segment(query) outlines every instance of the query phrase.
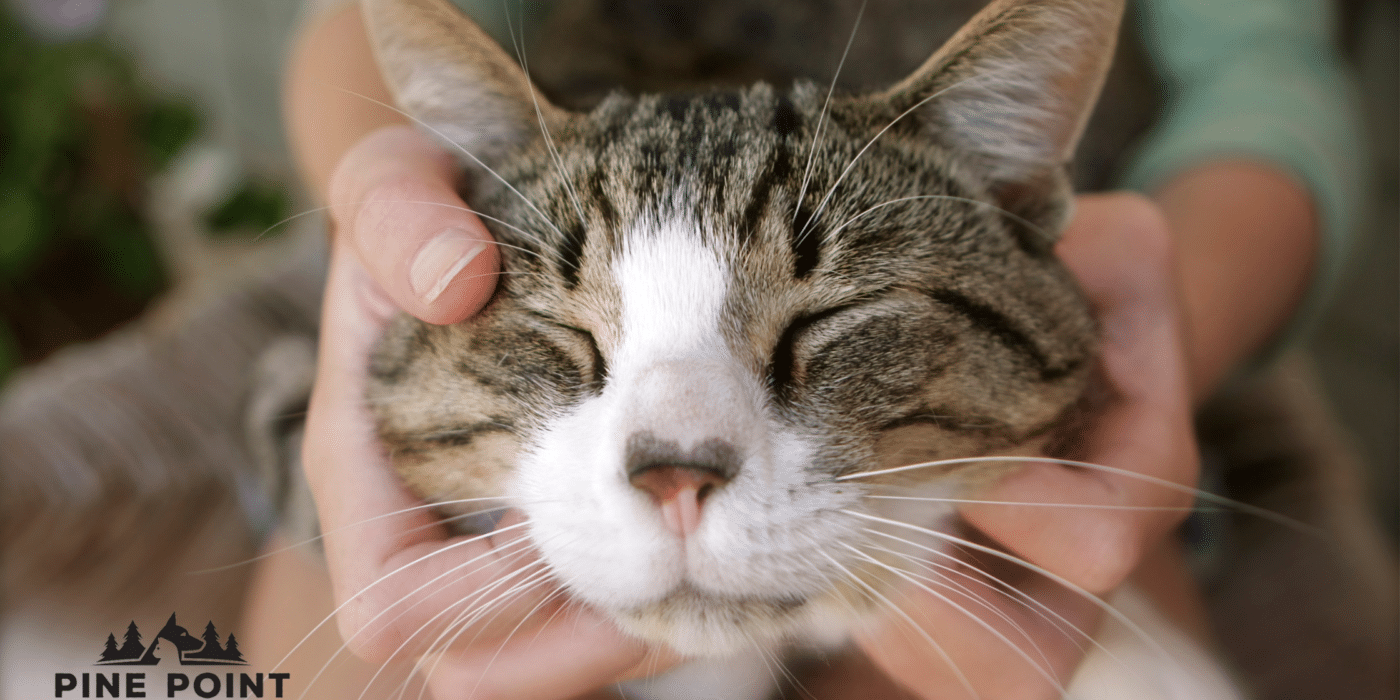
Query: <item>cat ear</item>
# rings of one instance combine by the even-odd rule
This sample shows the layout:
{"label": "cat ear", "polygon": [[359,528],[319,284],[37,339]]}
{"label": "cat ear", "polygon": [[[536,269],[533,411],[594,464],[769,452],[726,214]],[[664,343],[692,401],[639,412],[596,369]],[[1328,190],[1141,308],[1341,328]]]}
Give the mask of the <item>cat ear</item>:
{"label": "cat ear", "polygon": [[1112,59],[1124,4],[1123,0],[996,0],[978,14],[913,74],[878,96],[900,113],[915,109],[932,134],[960,154],[967,154],[989,179],[1003,206],[1051,231],[1059,231],[1070,209],[1067,167],[1095,104]]}
{"label": "cat ear", "polygon": [[565,121],[569,114],[549,103],[499,44],[446,0],[362,0],[361,5],[369,37],[382,73],[399,106],[414,117],[433,135],[460,146],[477,159],[490,162],[517,146],[529,142],[540,134],[539,114],[551,129]]}

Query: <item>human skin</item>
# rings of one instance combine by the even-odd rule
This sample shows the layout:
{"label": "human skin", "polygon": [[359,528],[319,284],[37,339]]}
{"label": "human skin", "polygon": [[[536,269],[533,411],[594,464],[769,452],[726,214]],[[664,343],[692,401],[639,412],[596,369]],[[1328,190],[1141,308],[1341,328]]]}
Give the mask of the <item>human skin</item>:
{"label": "human skin", "polygon": [[[326,532],[327,560],[336,601],[347,603],[336,618],[352,650],[371,662],[381,662],[433,614],[521,564],[498,555],[509,543],[485,540],[442,551],[452,543],[423,511],[364,524],[369,517],[419,504],[390,471],[360,406],[365,358],[385,319],[400,308],[428,322],[449,323],[469,317],[489,298],[498,261],[485,228],[464,207],[454,189],[455,169],[451,156],[407,128],[405,117],[374,103],[391,101],[374,65],[358,13],[352,6],[307,27],[293,57],[287,83],[287,123],[295,153],[309,187],[332,206],[333,258],[323,326],[321,367],[308,421],[305,461]],[[1193,485],[1197,468],[1189,409],[1237,364],[1269,340],[1288,319],[1307,286],[1315,252],[1315,216],[1307,192],[1268,165],[1226,159],[1185,170],[1149,199],[1123,194],[1081,197],[1074,221],[1057,250],[1094,301],[1105,335],[1104,370],[1116,392],[1089,434],[1089,461],[1130,466],[1147,475]],[[531,611],[545,592],[503,606],[491,628],[439,664],[429,683],[442,700],[477,690],[480,697],[570,697],[624,678],[666,667],[670,655],[626,638],[585,609],[568,605],[552,618]],[[1198,612],[1168,535],[1180,515],[1165,511],[978,506],[964,508],[963,516],[992,542],[1094,593],[1108,593],[1139,567],[1175,573],[1138,579],[1186,627],[1200,626]],[[1051,698],[1056,689],[1000,641],[944,603],[913,590],[902,607],[909,617],[955,652],[957,665],[985,698]],[[1129,479],[1044,465],[1026,467],[1000,484],[987,500],[1188,506],[1182,495]],[[931,646],[912,643],[903,619],[892,616],[857,637],[869,661],[859,672],[878,670],[906,688],[955,697],[962,683]],[[1020,586],[1086,629],[1098,623],[1095,609],[1057,585],[1030,577]],[[1069,639],[1024,618],[1060,677],[1067,678],[1081,654]],[[410,592],[438,574],[477,556],[490,563],[426,598]],[[419,604],[392,624],[360,628],[405,596]],[[410,565],[428,552],[443,553]]]}

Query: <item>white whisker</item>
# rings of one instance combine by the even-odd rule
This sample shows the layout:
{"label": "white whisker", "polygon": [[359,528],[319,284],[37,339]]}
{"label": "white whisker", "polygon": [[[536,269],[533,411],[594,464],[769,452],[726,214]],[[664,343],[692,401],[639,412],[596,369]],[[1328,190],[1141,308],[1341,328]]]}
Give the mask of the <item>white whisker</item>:
{"label": "white whisker", "polygon": [[832,79],[827,95],[822,108],[809,152],[809,158],[804,172],[804,176],[793,212],[793,222],[795,222],[802,205],[809,182],[815,155],[819,146],[827,112],[829,108],[839,76],[846,60],[861,22],[867,3],[863,0],[842,55]]}
{"label": "white whisker", "polygon": [[992,575],[988,571],[943,551],[869,527],[867,531],[925,551],[931,554],[948,559],[964,567],[985,577],[989,581],[999,584],[1003,588],[993,588],[985,581],[980,581],[952,567],[931,562],[923,562],[928,565],[937,567],[997,591],[1008,598],[1035,612],[1043,619],[1049,622],[1068,638],[1081,637],[1125,668],[1130,668],[1091,634],[1083,630],[1041,601]]}
{"label": "white whisker", "polygon": [[[950,598],[921,583],[904,571],[888,565],[849,545],[842,543],[845,547],[873,564],[886,570],[927,593],[936,597],[955,609],[1006,645],[1031,666],[1037,673],[1054,686],[1063,698],[1067,694],[1064,687],[1047,668],[1042,666],[1004,634],[990,624]],[[1032,639],[1032,645],[1043,658],[1043,653]],[[1029,635],[1017,627],[1029,639]]]}
{"label": "white whisker", "polygon": [[1135,623],[1111,605],[1069,580],[1042,567],[1010,554],[949,534],[911,524],[845,509],[840,512],[854,516],[927,534],[1004,560],[1038,574],[1065,587],[1100,609],[1126,627],[1165,658],[1171,658],[1164,649]]}
{"label": "white whisker", "polygon": [[812,216],[806,223],[801,234],[805,234],[812,224],[820,218],[837,187],[841,184],[860,158],[890,129],[920,107],[952,90],[973,82],[993,78],[999,73],[1011,69],[1009,67],[1004,69],[991,71],[965,79],[939,90],[917,102],[899,115],[875,135],[850,161],[832,185]]}
{"label": "white whisker", "polygon": [[[513,597],[523,595],[548,582],[551,576],[547,566],[541,562],[536,566],[528,567],[512,574],[524,572],[532,568],[538,569],[484,603],[474,604],[475,610],[470,607],[464,609],[430,645],[430,649],[437,648],[440,643],[442,652],[434,655],[432,664],[424,670],[423,663],[427,656],[421,657],[415,665],[415,671],[423,671],[427,677],[432,675],[448,649],[455,645],[465,632],[476,624],[487,611],[494,611],[488,623],[502,613],[500,604]],[[552,593],[535,605],[496,646],[495,652],[483,672],[483,676],[499,655],[508,641],[537,610],[553,598]],[[474,687],[467,697],[474,697],[478,688]],[[477,634],[470,643],[474,643],[481,633],[479,629]]]}
{"label": "white whisker", "polygon": [[[543,562],[536,562],[521,568],[510,571],[474,592],[472,596],[455,601],[423,622],[419,629],[404,639],[388,657],[366,685],[366,691],[372,686],[374,681],[388,664],[403,652],[418,634],[446,615],[454,614],[459,620],[463,613],[455,612],[458,607],[465,606],[467,611],[471,611],[471,606],[482,597],[513,579],[534,569],[543,568]],[[518,551],[512,552],[505,556],[502,561],[507,564],[517,561],[528,553],[528,547],[519,547]],[[450,631],[455,622],[448,623],[435,640],[427,645],[425,654],[431,652],[444,635]],[[402,610],[388,622],[391,624],[409,612],[422,601],[418,602]],[[412,669],[416,672],[421,668],[422,654]],[[465,565],[460,565],[444,573],[455,573]],[[385,609],[397,608],[398,602]],[[405,595],[401,601],[416,592]],[[512,543],[509,547],[515,547],[517,543]],[[367,629],[367,625],[359,631]],[[344,651],[344,644],[340,651]],[[443,584],[447,585],[450,581]]]}
{"label": "white whisker", "polygon": [[[424,661],[430,656],[435,656],[434,666],[424,675],[431,675],[442,655],[434,653],[445,636],[452,634],[451,638],[440,647],[445,653],[461,632],[454,633],[453,629],[458,626],[463,617],[471,613],[474,603],[492,590],[533,569],[543,569],[543,562],[537,562],[511,571],[476,592],[474,597],[464,598],[453,603],[426,620],[417,632],[407,637],[387,658],[391,661],[407,648],[409,644],[418,633],[427,628],[440,618],[449,614],[457,615],[453,621],[447,623],[435,639],[424,647],[425,652],[419,655],[412,668],[412,672],[416,674],[422,672]],[[380,672],[376,671],[362,692],[361,698],[373,684]],[[478,609],[487,610],[503,597],[499,596]],[[510,561],[514,561],[525,555],[526,549],[512,554]],[[539,570],[526,576],[526,581],[537,575]],[[472,623],[470,621],[461,627],[462,632]],[[406,688],[406,684],[401,684],[400,696]],[[455,608],[465,606],[461,612],[454,612]],[[516,591],[520,581],[509,590]],[[389,665],[387,660],[381,670]]]}
{"label": "white whisker", "polygon": [[482,497],[478,498],[456,499],[419,505],[385,513],[353,523],[346,524],[318,535],[245,560],[217,567],[188,571],[185,575],[195,575],[219,572],[253,563],[318,541],[332,534],[387,518],[412,512],[441,506],[493,500],[500,501],[502,497]]}
{"label": "white whisker", "polygon": [[850,218],[834,229],[827,235],[834,236],[851,223],[881,208],[904,202],[934,199],[938,200],[957,201],[989,208],[1038,233],[1048,240],[1054,240],[1053,236],[1042,227],[1022,217],[992,203],[975,199],[950,195],[920,195],[899,198],[874,205]]}
{"label": "white whisker", "polygon": [[524,26],[522,21],[520,38],[518,42],[508,7],[505,12],[508,31],[519,62],[522,69],[522,78],[530,95],[541,132],[545,143],[567,193],[572,201],[581,225],[585,225],[587,221],[577,194],[565,170],[562,159],[553,141],[543,114],[535,88],[529,77],[528,61],[523,48],[524,38]]}
{"label": "white whisker", "polygon": [[461,145],[450,139],[440,131],[413,115],[395,106],[345,88],[333,86],[337,89],[399,113],[436,135],[445,143],[457,149],[490,174],[516,195],[548,225],[563,237],[562,232],[533,202],[495,171]]}
{"label": "white whisker", "polygon": [[870,494],[866,498],[877,499],[934,502],[959,504],[1025,506],[1052,508],[1087,509],[1138,511],[1193,512],[1199,511],[1208,512],[1225,512],[1224,509],[1194,507],[1190,506],[1146,506],[1062,503],[968,499],[941,497],[923,497]]}
{"label": "white whisker", "polygon": [[1325,537],[1324,530],[1271,511],[1178,483],[1129,470],[1094,463],[1045,457],[990,455],[992,456],[959,458],[939,460],[851,474],[835,477],[834,481],[845,481],[899,473],[932,467],[989,462],[1050,463],[1099,471],[1138,480],[1182,493],[1241,512],[1256,516],[1319,537]]}
{"label": "white whisker", "polygon": [[890,610],[899,616],[927,641],[955,674],[964,688],[970,695],[979,700],[981,698],[961,669],[942,646],[925,630],[919,625],[904,611],[894,604],[887,598],[858,577],[845,566],[825,552],[819,552],[835,566],[846,573],[850,580],[866,590],[875,600],[883,602]]}
{"label": "white whisker", "polygon": [[[284,663],[314,634],[354,600],[389,578],[432,557],[462,546],[475,542],[501,532],[505,532],[528,525],[528,520],[522,522],[453,543],[408,562],[383,575],[348,598],[337,607],[319,623],[278,662],[273,668],[277,669]],[[413,595],[440,578],[449,574],[452,569],[431,580],[408,594]],[[497,552],[493,549],[481,554],[464,563],[461,567]],[[379,613],[366,623],[366,627],[355,633],[357,635],[387,612],[387,610]]]}
{"label": "white whisker", "polygon": [[[935,585],[955,590],[977,603],[1015,629],[1030,641],[1030,635],[1006,613],[998,609],[988,600],[966,585],[953,580],[955,575],[972,583],[976,583],[989,590],[1020,604],[1025,605],[1009,595],[1003,590],[993,586],[953,567],[924,560],[916,556],[898,551],[881,545],[869,544],[869,548],[886,553],[904,560],[927,571],[930,576],[925,576],[921,579]],[[880,534],[874,529],[868,530]],[[935,575],[940,578],[930,578]]]}

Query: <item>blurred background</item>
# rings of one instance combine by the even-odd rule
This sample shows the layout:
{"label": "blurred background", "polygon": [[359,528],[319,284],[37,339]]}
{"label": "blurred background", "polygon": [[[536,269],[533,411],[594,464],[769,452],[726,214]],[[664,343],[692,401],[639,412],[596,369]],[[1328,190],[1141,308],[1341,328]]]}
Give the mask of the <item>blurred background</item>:
{"label": "blurred background", "polygon": [[[294,227],[277,224],[314,206],[297,188],[280,126],[279,82],[289,40],[304,10],[296,0],[0,0],[0,385],[18,368],[40,362],[66,345],[98,339],[149,311],[172,289],[199,289],[233,268],[261,265]],[[1392,0],[1347,0],[1339,3],[1341,45],[1359,80],[1377,172],[1367,227],[1330,309],[1308,338],[1305,345],[1351,447],[1366,470],[1366,490],[1393,553],[1400,534],[1400,288],[1396,284],[1400,261],[1400,188],[1397,35],[1400,4]],[[162,208],[173,196],[191,213],[176,227]]]}
{"label": "blurred background", "polygon": [[[174,171],[205,201],[204,233],[236,252],[278,235],[283,228],[271,226],[310,207],[297,191],[280,124],[279,81],[288,43],[304,9],[293,0],[0,0],[0,313],[0,377],[20,364],[38,362],[65,344],[95,338],[135,316],[172,283],[174,261],[162,245],[147,198],[151,178]],[[1340,41],[1360,80],[1377,172],[1370,220],[1339,292],[1307,341],[1333,403],[1361,449],[1370,470],[1375,501],[1391,537],[1399,537],[1397,462],[1400,457],[1396,346],[1400,346],[1397,232],[1397,3],[1392,0],[1348,0],[1340,3]]]}

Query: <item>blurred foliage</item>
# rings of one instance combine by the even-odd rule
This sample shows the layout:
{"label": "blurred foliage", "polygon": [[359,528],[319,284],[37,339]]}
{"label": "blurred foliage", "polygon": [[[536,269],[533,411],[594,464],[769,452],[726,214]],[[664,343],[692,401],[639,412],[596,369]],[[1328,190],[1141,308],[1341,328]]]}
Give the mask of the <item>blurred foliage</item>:
{"label": "blurred foliage", "polygon": [[189,103],[160,94],[139,79],[130,57],[102,38],[56,42],[31,36],[0,2],[0,378],[20,360],[36,359],[65,342],[93,337],[130,318],[167,284],[142,206],[147,177],[168,165],[200,129],[200,118]]}
{"label": "blurred foliage", "polygon": [[223,201],[210,209],[205,218],[205,223],[211,233],[225,235],[236,233],[275,234],[282,229],[277,225],[283,222],[292,204],[285,188],[279,183],[257,178],[250,178]]}

